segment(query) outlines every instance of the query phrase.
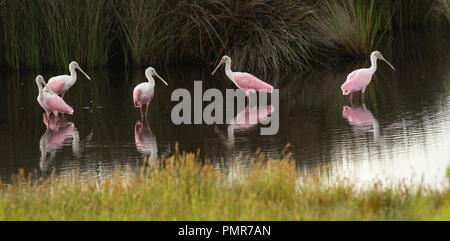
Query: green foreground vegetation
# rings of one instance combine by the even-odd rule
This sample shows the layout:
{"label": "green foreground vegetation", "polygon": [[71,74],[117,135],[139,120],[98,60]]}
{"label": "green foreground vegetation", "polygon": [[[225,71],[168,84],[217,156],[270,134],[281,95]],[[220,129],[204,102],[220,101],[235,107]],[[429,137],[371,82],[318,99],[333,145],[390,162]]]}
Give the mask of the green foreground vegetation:
{"label": "green foreground vegetation", "polygon": [[89,68],[115,65],[128,66],[180,64],[181,63],[213,65],[224,54],[232,56],[234,67],[263,74],[269,71],[290,70],[306,70],[315,65],[327,65],[340,58],[347,57],[365,58],[378,47],[390,44],[400,38],[403,29],[430,29],[447,32],[450,21],[450,0],[397,0],[387,1],[345,0],[240,0],[137,0],[133,1],[123,0],[42,0],[38,1],[22,0],[0,0],[0,67],[12,70],[35,69],[43,68],[66,69],[69,62],[75,59],[84,67]]}
{"label": "green foreground vegetation", "polygon": [[362,191],[344,180],[331,184],[326,182],[316,174],[299,176],[289,155],[282,156],[279,160],[260,161],[266,158],[261,154],[250,160],[251,168],[245,168],[241,165],[232,165],[223,172],[218,171],[218,166],[197,159],[196,155],[184,153],[166,158],[157,165],[146,162],[138,170],[118,169],[108,177],[101,180],[94,175],[78,174],[60,176],[52,175],[48,178],[35,180],[31,176],[27,177],[22,173],[12,178],[12,183],[3,185],[0,198],[0,220],[450,220],[450,192],[448,188],[439,191],[425,188],[410,190],[407,185],[399,185],[395,187],[382,187],[379,183]]}

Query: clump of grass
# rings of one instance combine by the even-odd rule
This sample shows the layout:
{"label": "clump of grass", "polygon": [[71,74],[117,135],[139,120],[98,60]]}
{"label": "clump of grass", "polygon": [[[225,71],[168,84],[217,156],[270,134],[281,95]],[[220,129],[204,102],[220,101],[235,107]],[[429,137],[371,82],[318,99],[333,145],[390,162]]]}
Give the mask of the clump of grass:
{"label": "clump of grass", "polygon": [[216,21],[216,31],[222,43],[222,48],[218,48],[213,45],[208,47],[215,50],[211,53],[211,59],[217,59],[223,55],[226,54],[232,57],[235,69],[248,70],[263,74],[291,69],[302,70],[308,69],[312,60],[312,51],[313,45],[311,37],[314,9],[310,5],[303,1],[286,0],[282,1],[260,1],[250,0],[248,1],[226,1],[221,5],[217,5],[217,9],[213,9],[214,14]]}
{"label": "clump of grass", "polygon": [[40,48],[38,25],[37,19],[39,18],[38,7],[35,1],[17,0],[19,1],[5,1],[0,5],[2,14],[3,46],[3,61],[7,68],[15,69],[38,68],[41,62],[39,54],[39,46]]}
{"label": "clump of grass", "polygon": [[[180,8],[184,6],[195,6],[197,2],[185,1],[155,0],[138,0],[133,2],[125,1],[120,1],[116,9],[116,14],[119,24],[120,41],[126,58],[124,62],[127,66],[131,64],[139,66],[158,63],[162,65],[172,63],[174,59],[180,59],[186,55],[182,54],[187,51],[181,48],[176,44],[182,41],[186,42],[186,37],[179,32],[179,26],[186,23],[191,16],[187,16],[186,11]],[[181,14],[186,14],[185,18],[180,18]]]}
{"label": "clump of grass", "polygon": [[0,196],[0,220],[343,220],[428,220],[432,219],[446,220],[450,218],[449,200],[450,194],[448,187],[440,191],[423,188],[414,191],[403,187],[381,187],[377,184],[364,190],[357,189],[353,184],[342,180],[332,184],[326,183],[318,174],[299,175],[289,155],[284,155],[278,160],[260,161],[268,159],[261,154],[250,158],[250,167],[246,168],[236,163],[223,172],[216,172],[216,166],[206,160],[202,161],[193,153],[178,153],[173,156],[160,160],[158,164],[150,164],[147,160],[143,166],[134,171],[119,168],[103,180],[88,173],[75,172],[71,175],[58,176],[52,175],[46,179],[33,180],[32,175],[25,175],[22,171],[12,179],[12,183],[3,186]]}
{"label": "clump of grass", "polygon": [[377,48],[384,39],[385,35],[392,30],[391,20],[392,15],[385,3],[381,1],[365,1],[353,0],[351,1],[325,1],[320,5],[321,9],[319,17],[322,21],[317,23],[317,28],[320,34],[318,42],[326,49],[338,55],[344,55],[356,57],[365,57],[372,51]]}
{"label": "clump of grass", "polygon": [[122,3],[117,15],[120,21],[126,43],[124,45],[129,52],[134,63],[140,64],[152,62],[165,63],[182,63],[188,61],[198,61],[212,64],[223,55],[230,55],[233,59],[233,65],[238,69],[251,70],[261,73],[291,68],[305,69],[311,59],[311,50],[312,44],[309,38],[313,9],[305,3],[291,0],[285,1],[265,1],[261,0],[231,1],[171,1],[167,0],[157,1],[145,1],[141,0],[131,3]]}
{"label": "clump of grass", "polygon": [[44,1],[38,1],[41,12],[42,24],[40,27],[45,33],[42,37],[43,46],[45,46],[45,52],[40,56],[45,59],[45,66],[55,66],[58,68],[67,68],[68,63],[74,59],[80,62],[85,66],[90,67],[99,67],[106,66],[113,40],[112,36],[115,22],[114,19],[114,2],[105,0],[94,1],[86,0],[65,1],[53,0],[48,0]]}
{"label": "clump of grass", "polygon": [[392,20],[394,27],[402,29],[403,28],[420,27],[424,27],[432,25],[439,21],[440,16],[439,9],[439,5],[442,0],[423,1],[419,0],[397,0],[397,1],[392,2],[391,12],[392,10]]}
{"label": "clump of grass", "polygon": [[447,25],[450,25],[450,1],[446,0],[439,0],[438,3],[439,1],[438,11],[440,11],[442,16],[447,20]]}
{"label": "clump of grass", "polygon": [[336,56],[367,57],[373,50],[378,49],[383,45],[389,44],[389,37],[404,30],[413,28],[435,26],[440,23],[441,16],[449,18],[450,8],[449,2],[445,0],[433,0],[429,1],[411,0],[387,1],[374,1],[353,0],[349,1],[324,1],[318,4],[319,9],[317,16],[316,27],[318,34],[314,42],[326,50],[326,54],[332,53]]}
{"label": "clump of grass", "polygon": [[66,69],[69,62],[75,59],[85,66],[90,67],[99,67],[106,66],[108,60],[110,47],[112,46],[112,31],[114,27],[113,2],[104,0],[96,1],[85,0],[65,1],[48,0],[36,1],[20,0],[16,1],[5,1],[0,5],[2,14],[2,23],[4,47],[4,62],[7,68],[14,69],[35,69],[44,67]]}
{"label": "clump of grass", "polygon": [[232,57],[234,69],[253,72],[259,76],[264,76],[268,73],[292,70],[308,70],[324,56],[344,57],[365,57],[396,31],[406,28],[434,25],[443,17],[450,19],[449,0],[431,0],[367,1],[361,0],[339,1],[253,0],[201,0],[197,1],[183,0],[138,0],[134,1],[52,0],[31,1],[23,0],[12,1],[0,0],[0,28],[2,32],[0,47],[0,65],[13,70],[26,69],[51,68],[66,69],[69,62],[74,59],[86,67],[106,67],[113,56],[124,56],[124,66],[139,65],[199,64],[213,66],[221,56],[226,54]]}

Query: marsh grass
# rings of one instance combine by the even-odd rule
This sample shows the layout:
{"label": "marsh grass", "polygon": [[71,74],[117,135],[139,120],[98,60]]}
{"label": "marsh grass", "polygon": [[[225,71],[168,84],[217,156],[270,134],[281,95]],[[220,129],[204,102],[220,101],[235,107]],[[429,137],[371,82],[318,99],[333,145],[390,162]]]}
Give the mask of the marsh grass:
{"label": "marsh grass", "polygon": [[424,220],[448,220],[450,216],[449,202],[450,194],[448,188],[440,191],[424,188],[412,190],[405,185],[394,187],[383,187],[378,182],[362,191],[344,179],[332,184],[326,182],[318,173],[326,172],[326,168],[321,168],[309,174],[299,175],[289,154],[282,155],[276,160],[264,157],[261,153],[249,158],[251,165],[245,169],[242,165],[227,165],[234,168],[217,171],[217,164],[213,164],[206,160],[199,160],[197,155],[177,151],[175,155],[161,160],[156,164],[145,161],[143,166],[133,171],[129,168],[118,168],[107,177],[101,179],[89,173],[72,172],[72,175],[57,176],[53,174],[46,178],[33,179],[33,174],[28,175],[22,172],[12,178],[12,184],[3,185],[0,198],[0,220]]}
{"label": "marsh grass", "polygon": [[[84,68],[105,67],[114,56],[116,61],[124,66],[136,66],[180,64],[194,64],[212,67],[225,54],[233,58],[233,69],[253,72],[261,77],[271,72],[285,72],[289,70],[309,70],[318,64],[327,65],[330,60],[346,57],[358,58],[365,57],[399,31],[408,28],[436,26],[447,19],[447,28],[450,19],[449,0],[408,0],[386,1],[340,0],[336,1],[256,0],[201,0],[197,1],[183,0],[139,0],[135,1],[53,0],[32,1],[24,0],[0,0],[1,66],[12,70],[45,68],[66,69],[69,62],[75,58]],[[123,57],[122,61],[116,56]]]}
{"label": "marsh grass", "polygon": [[21,0],[15,1],[5,0],[1,6],[3,14],[2,22],[4,48],[3,61],[8,69],[36,69],[45,67],[50,68],[66,69],[69,62],[75,59],[87,67],[99,67],[106,66],[109,56],[109,51],[112,44],[112,30],[115,23],[113,16],[113,1],[94,1],[89,0],[59,1],[54,0],[34,1]]}
{"label": "marsh grass", "polygon": [[157,1],[147,1],[141,0],[128,4],[122,3],[117,15],[122,27],[125,50],[130,53],[133,63],[138,64],[153,62],[166,64],[170,63],[201,62],[213,65],[217,59],[226,54],[232,56],[234,68],[257,71],[262,74],[271,71],[277,71],[290,68],[305,69],[311,59],[311,51],[312,45],[308,34],[311,30],[313,11],[312,7],[302,2],[294,1],[266,1],[256,0],[234,1],[171,1],[167,0]]}
{"label": "marsh grass", "polygon": [[115,23],[113,16],[114,6],[113,1],[100,0],[96,1],[88,0],[63,1],[55,0],[48,0],[46,1],[37,1],[42,14],[43,26],[41,25],[45,34],[42,39],[44,46],[49,46],[45,50],[43,56],[46,60],[46,65],[55,66],[58,68],[67,68],[68,63],[72,60],[76,59],[88,67],[101,67],[106,66],[108,59],[108,52],[112,44],[112,32]]}
{"label": "marsh grass", "polygon": [[437,8],[438,13],[440,10],[441,14],[440,15],[447,20],[447,26],[450,25],[450,1],[446,0],[440,0],[439,2],[439,6]]}
{"label": "marsh grass", "polygon": [[418,27],[422,27],[431,26],[439,21],[442,13],[441,4],[447,2],[448,5],[448,0],[425,1],[417,0],[398,0],[392,2],[390,8],[392,15],[392,20],[394,27],[401,29],[404,28]]}
{"label": "marsh grass", "polygon": [[[320,17],[323,21],[317,25],[320,36],[319,42],[327,49],[337,55],[345,55],[355,57],[367,56],[372,51],[379,46],[381,42],[385,40],[386,34],[392,30],[391,20],[392,15],[388,9],[389,7],[382,1],[364,1],[355,0],[351,1],[326,1],[321,5],[322,9]],[[327,39],[322,37],[327,35]]]}

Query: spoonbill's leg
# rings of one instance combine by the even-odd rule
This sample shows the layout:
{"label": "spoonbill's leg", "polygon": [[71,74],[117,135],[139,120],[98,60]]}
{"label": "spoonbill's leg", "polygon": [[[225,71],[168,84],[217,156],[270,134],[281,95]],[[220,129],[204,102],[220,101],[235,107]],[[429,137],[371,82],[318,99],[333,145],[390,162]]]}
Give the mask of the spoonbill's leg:
{"label": "spoonbill's leg", "polygon": [[53,113],[55,117],[55,121],[58,121],[58,112],[57,111],[53,111]]}
{"label": "spoonbill's leg", "polygon": [[146,110],[145,114],[147,117],[148,114],[149,104],[150,103],[146,104]]}
{"label": "spoonbill's leg", "polygon": [[352,107],[354,107],[354,103],[353,103],[352,99],[350,99],[350,103]]}
{"label": "spoonbill's leg", "polygon": [[46,111],[45,113],[48,120],[50,117],[50,112]]}
{"label": "spoonbill's leg", "polygon": [[366,89],[363,89],[362,92],[362,103],[364,103],[364,90]]}
{"label": "spoonbill's leg", "polygon": [[143,118],[142,104],[140,107],[141,119]]}

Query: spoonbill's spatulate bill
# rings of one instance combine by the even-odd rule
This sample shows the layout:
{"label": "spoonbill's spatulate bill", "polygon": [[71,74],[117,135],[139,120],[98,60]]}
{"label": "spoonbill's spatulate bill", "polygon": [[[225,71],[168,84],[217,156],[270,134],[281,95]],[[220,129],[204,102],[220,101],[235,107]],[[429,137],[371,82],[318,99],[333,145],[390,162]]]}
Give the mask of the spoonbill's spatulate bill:
{"label": "spoonbill's spatulate bill", "polygon": [[365,89],[370,82],[373,74],[374,74],[377,68],[377,59],[384,60],[395,72],[395,68],[383,57],[379,51],[372,52],[370,57],[371,63],[371,68],[364,68],[355,70],[348,75],[345,83],[340,87],[344,96],[350,94],[350,99],[352,94],[352,93],[358,91],[362,91],[362,97],[364,100],[364,95]]}
{"label": "spoonbill's spatulate bill", "polygon": [[133,101],[134,105],[136,108],[140,108],[141,116],[141,117],[145,116],[143,114],[142,107],[145,103],[146,105],[146,110],[145,114],[147,115],[149,105],[154,95],[154,91],[155,81],[153,77],[154,76],[158,77],[162,82],[168,86],[167,82],[164,81],[157,73],[154,68],[150,67],[145,70],[145,75],[148,81],[140,84],[135,87],[133,91]]}
{"label": "spoonbill's spatulate bill", "polygon": [[[82,70],[77,62],[73,61],[69,64],[70,77],[69,75],[61,75],[50,78],[47,85],[53,92],[57,94],[61,94],[63,99],[65,93],[74,85],[77,79],[77,75],[76,71],[77,69],[81,72],[90,80],[90,77]],[[44,89],[45,92],[48,89]]]}
{"label": "spoonbill's spatulate bill", "polygon": [[58,115],[58,113],[62,113],[73,114],[73,109],[67,104],[66,104],[64,100],[56,94],[50,89],[46,92],[43,91],[44,86],[46,86],[46,84],[44,78],[40,75],[38,75],[35,80],[39,90],[39,94],[37,98],[38,102],[45,111],[48,118],[50,116],[50,112],[54,114],[57,121]]}
{"label": "spoonbill's spatulate bill", "polygon": [[273,86],[267,83],[248,73],[244,72],[233,72],[231,69],[231,58],[225,55],[222,58],[219,64],[214,70],[211,75],[213,75],[221,65],[225,63],[225,72],[228,78],[239,88],[248,96],[250,91],[259,91],[264,90],[270,93],[273,91]]}

